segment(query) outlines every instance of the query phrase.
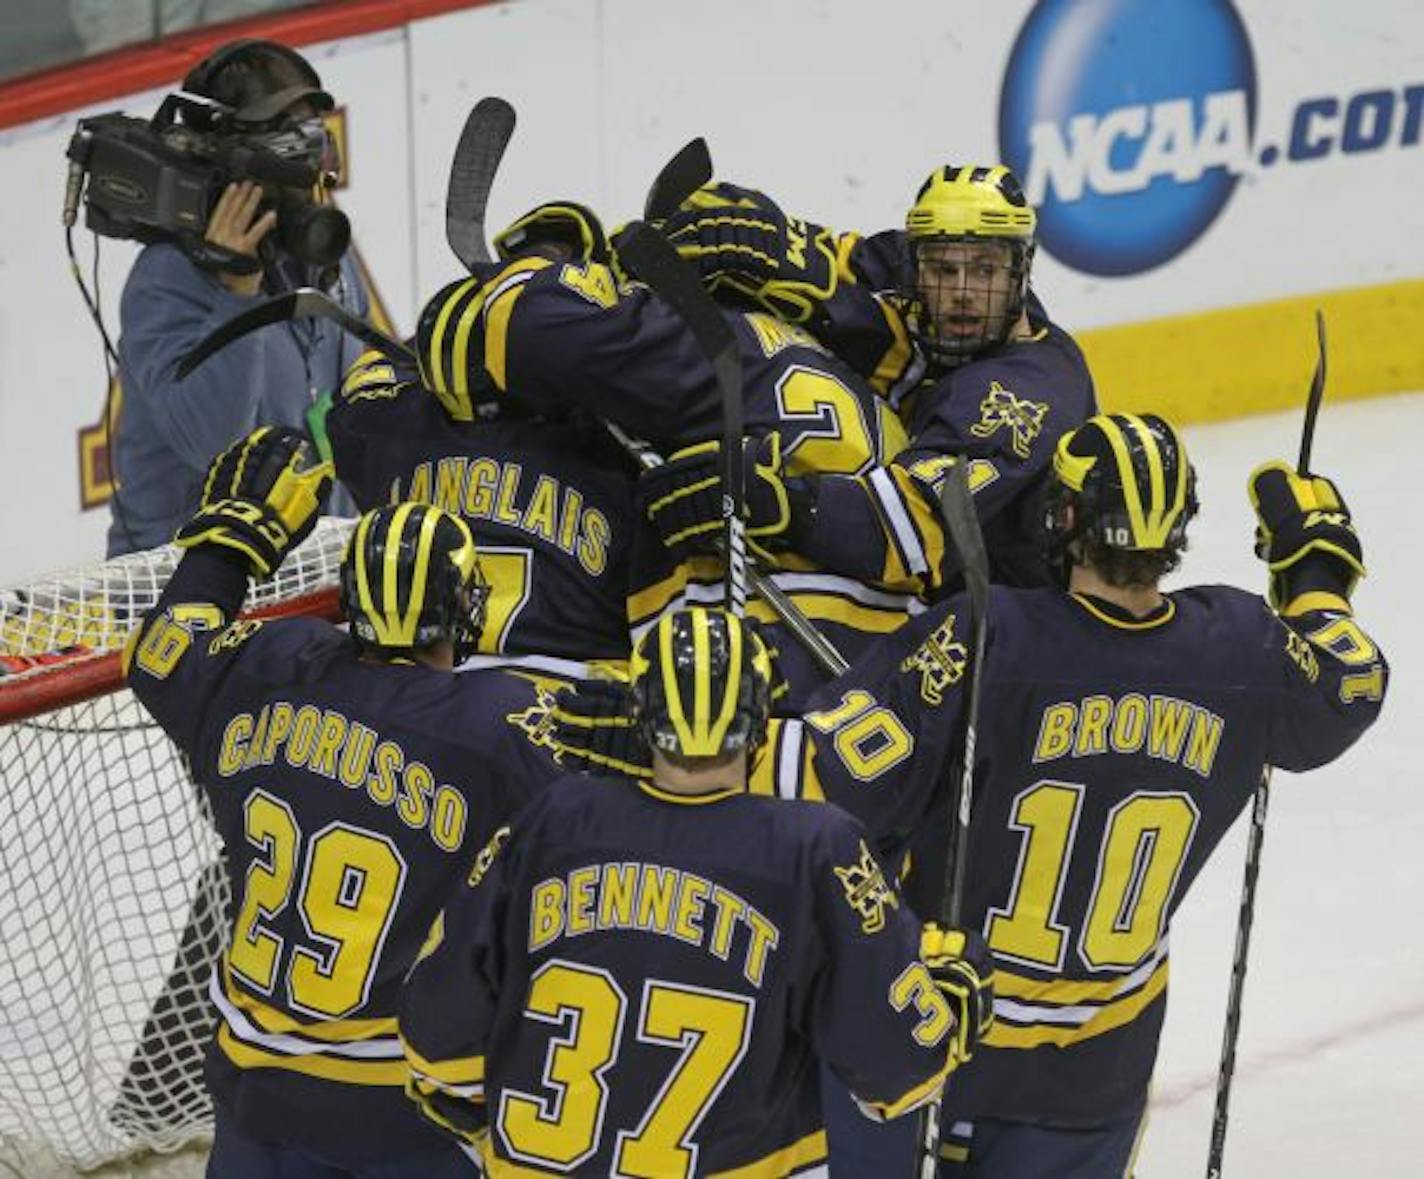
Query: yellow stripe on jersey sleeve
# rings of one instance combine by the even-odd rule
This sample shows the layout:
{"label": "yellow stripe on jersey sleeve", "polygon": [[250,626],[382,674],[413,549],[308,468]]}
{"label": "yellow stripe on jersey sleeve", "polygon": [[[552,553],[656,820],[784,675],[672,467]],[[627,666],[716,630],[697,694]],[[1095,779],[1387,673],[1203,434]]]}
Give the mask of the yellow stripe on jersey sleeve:
{"label": "yellow stripe on jersey sleeve", "polygon": [[923,1105],[933,1099],[945,1082],[950,1072],[960,1063],[954,1052],[949,1050],[942,1067],[926,1080],[912,1088],[895,1101],[885,1103],[860,1100],[860,1104],[872,1110],[880,1117],[887,1120],[898,1117]]}
{"label": "yellow stripe on jersey sleeve", "polygon": [[414,1049],[403,1037],[401,1041],[407,1063],[417,1072],[442,1086],[459,1087],[482,1084],[485,1078],[485,1056],[474,1056],[438,1061],[430,1061]]}
{"label": "yellow stripe on jersey sleeve", "polygon": [[903,318],[882,296],[876,296],[876,302],[880,310],[883,322],[891,334],[891,342],[881,356],[869,378],[870,384],[883,395],[887,395],[897,382],[903,378],[910,365],[914,354]]}
{"label": "yellow stripe on jersey sleeve", "polygon": [[[413,1101],[424,1118],[460,1140],[478,1148],[487,1137],[487,1132],[475,1133],[461,1127],[444,1115],[440,1106],[434,1099],[437,1095],[448,1101],[454,1100],[437,1087],[424,1084],[419,1078],[411,1077],[404,1092]],[[483,1098],[476,1100],[469,1100],[472,1110],[483,1104]],[[494,1172],[486,1170],[486,1175]]]}

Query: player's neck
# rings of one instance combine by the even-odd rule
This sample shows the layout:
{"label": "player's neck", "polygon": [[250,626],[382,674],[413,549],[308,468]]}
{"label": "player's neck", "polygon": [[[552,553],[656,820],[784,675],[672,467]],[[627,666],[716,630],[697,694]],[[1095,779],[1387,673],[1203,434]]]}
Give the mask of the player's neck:
{"label": "player's neck", "polygon": [[441,671],[453,671],[455,662],[453,644],[448,641],[442,641],[424,648],[416,649],[392,658],[385,658],[375,653],[364,653],[359,657],[363,662],[376,663],[400,663],[413,664]]}
{"label": "player's neck", "polygon": [[690,768],[673,764],[654,750],[652,760],[654,782],[659,789],[670,793],[686,795],[699,795],[728,790],[744,790],[746,785],[745,759],[741,757],[732,758],[722,763],[706,767]]}
{"label": "player's neck", "polygon": [[1164,599],[1158,586],[1141,586],[1123,587],[1110,584],[1090,565],[1075,565],[1070,572],[1069,592],[1087,594],[1114,604],[1136,617],[1145,617],[1160,609]]}

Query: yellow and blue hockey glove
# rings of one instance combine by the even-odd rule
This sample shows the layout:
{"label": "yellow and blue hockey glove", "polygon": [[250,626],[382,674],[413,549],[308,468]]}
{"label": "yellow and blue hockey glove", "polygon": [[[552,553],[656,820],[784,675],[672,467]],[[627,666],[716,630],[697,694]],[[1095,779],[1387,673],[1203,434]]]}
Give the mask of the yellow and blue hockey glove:
{"label": "yellow and blue hockey glove", "polygon": [[805,324],[814,321],[834,294],[842,273],[834,232],[822,226],[786,216],[776,203],[759,191],[719,181],[697,190],[662,227],[681,257],[697,267],[705,286],[714,293],[732,290],[790,323]]}
{"label": "yellow and blue hockey glove", "polygon": [[[664,463],[641,474],[638,491],[639,505],[667,548],[681,558],[711,551],[722,535],[722,464],[719,441],[709,441],[676,452]],[[812,518],[815,496],[806,480],[786,477],[783,464],[780,434],[773,432],[760,439],[744,438],[743,446],[746,498],[747,545],[763,560],[775,562],[775,554],[793,547]]]}
{"label": "yellow and blue hockey glove", "polygon": [[227,448],[210,466],[197,513],[178,532],[174,542],[185,549],[208,544],[223,546],[245,556],[253,577],[264,578],[274,572],[289,551],[296,546],[312,531],[333,482],[330,462],[314,462],[314,450],[305,433],[288,427],[262,427]]}
{"label": "yellow and blue hockey glove", "polygon": [[543,203],[514,221],[494,238],[493,247],[501,261],[510,261],[545,247],[551,247],[559,253],[561,261],[571,261],[581,265],[591,262],[608,264],[610,260],[609,240],[597,216],[586,206],[568,200]]}
{"label": "yellow and blue hockey glove", "polygon": [[938,987],[948,1000],[955,1017],[954,1050],[958,1061],[968,1060],[994,1021],[994,965],[988,946],[977,932],[953,928],[943,928],[934,923],[926,923],[921,932],[920,956]]}
{"label": "yellow and blue hockey glove", "polygon": [[652,775],[650,752],[634,721],[632,697],[623,683],[607,681],[586,681],[557,693],[553,713],[553,740],[557,759],[562,766],[573,771],[596,774],[618,774],[636,778],[650,779]]}
{"label": "yellow and blue hockey glove", "polygon": [[1348,601],[1359,578],[1365,575],[1361,546],[1348,509],[1333,482],[1323,476],[1299,474],[1283,461],[1272,461],[1255,469],[1248,480],[1248,493],[1257,517],[1255,554],[1267,563],[1270,574],[1268,597],[1272,605],[1286,615],[1324,606],[1348,609]]}

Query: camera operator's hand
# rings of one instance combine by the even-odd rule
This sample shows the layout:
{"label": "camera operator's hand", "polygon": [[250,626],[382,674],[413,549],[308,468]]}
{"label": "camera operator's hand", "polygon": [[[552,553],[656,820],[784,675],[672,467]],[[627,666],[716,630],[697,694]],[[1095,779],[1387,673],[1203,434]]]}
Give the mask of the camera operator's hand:
{"label": "camera operator's hand", "polygon": [[[235,254],[256,258],[258,245],[277,223],[276,210],[270,210],[258,216],[257,211],[263,195],[261,185],[249,180],[228,184],[213,210],[205,233],[206,240]],[[232,292],[242,295],[255,295],[259,292],[262,274],[260,268],[250,274],[218,273],[219,280]]]}

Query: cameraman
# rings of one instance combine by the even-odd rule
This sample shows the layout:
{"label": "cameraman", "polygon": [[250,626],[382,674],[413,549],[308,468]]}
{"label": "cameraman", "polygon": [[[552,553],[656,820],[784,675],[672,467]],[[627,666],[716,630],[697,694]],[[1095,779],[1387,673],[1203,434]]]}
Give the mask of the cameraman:
{"label": "cameraman", "polygon": [[[204,473],[213,456],[258,425],[304,426],[306,413],[320,396],[338,387],[344,370],[362,349],[329,321],[301,320],[266,328],[234,342],[179,382],[174,373],[181,358],[213,329],[262,299],[308,285],[324,290],[357,316],[365,317],[368,301],[346,247],[350,226],[312,190],[245,177],[228,184],[212,209],[203,240],[162,240],[145,246],[131,270],[121,301],[119,355],[124,401],[111,446],[115,482],[108,556],[168,543],[199,502]],[[218,136],[235,136],[293,164],[334,176],[339,160],[320,119],[334,105],[314,69],[299,53],[275,41],[241,40],[220,47],[187,75],[182,89],[216,103],[211,109],[184,109],[183,122]],[[332,500],[338,515],[351,508],[343,493]]]}

